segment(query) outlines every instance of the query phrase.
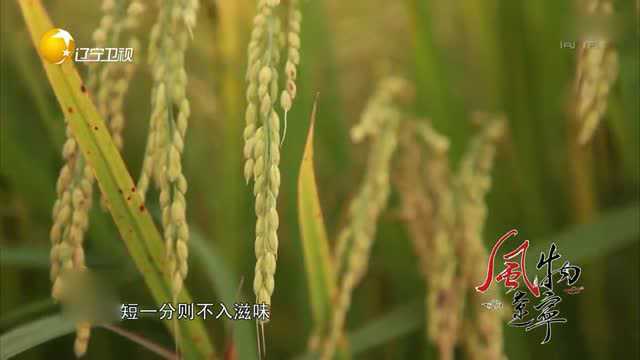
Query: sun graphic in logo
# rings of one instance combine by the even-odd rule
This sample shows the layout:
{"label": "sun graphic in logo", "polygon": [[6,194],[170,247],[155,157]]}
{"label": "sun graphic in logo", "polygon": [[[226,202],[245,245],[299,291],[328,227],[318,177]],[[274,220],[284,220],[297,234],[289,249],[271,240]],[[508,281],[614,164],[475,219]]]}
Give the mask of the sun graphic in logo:
{"label": "sun graphic in logo", "polygon": [[48,31],[42,36],[39,47],[41,56],[51,63],[57,64],[61,64],[72,58],[71,57],[75,49],[75,42],[70,33],[63,29],[55,28]]}

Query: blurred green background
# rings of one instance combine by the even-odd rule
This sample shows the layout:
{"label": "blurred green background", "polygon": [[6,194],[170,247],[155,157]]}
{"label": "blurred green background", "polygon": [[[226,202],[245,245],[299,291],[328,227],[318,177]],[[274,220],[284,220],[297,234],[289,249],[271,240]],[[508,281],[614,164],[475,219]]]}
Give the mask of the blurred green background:
{"label": "blurred green background", "polygon": [[[583,267],[583,294],[564,297],[560,309],[569,322],[553,328],[552,343],[542,346],[543,329],[529,333],[505,326],[505,350],[510,359],[630,359],[640,357],[639,257],[640,111],[638,4],[631,0],[615,1],[615,39],[620,65],[619,77],[612,89],[606,114],[590,146],[577,149],[570,146],[570,122],[577,50],[559,48],[561,41],[578,41],[581,21],[576,14],[581,2],[549,0],[523,1],[496,0],[476,1],[421,0],[385,1],[302,0],[303,20],[298,96],[290,113],[287,138],[282,151],[282,187],[278,205],[281,216],[279,259],[273,303],[274,320],[266,327],[269,359],[291,358],[304,353],[312,326],[296,206],[296,184],[313,98],[320,91],[319,111],[316,126],[316,175],[328,232],[331,240],[345,222],[348,202],[358,188],[365,164],[367,145],[353,145],[347,135],[379,79],[388,74],[405,76],[416,86],[415,116],[431,118],[435,127],[452,139],[451,161],[455,167],[473,132],[469,119],[473,111],[505,112],[509,122],[509,137],[498,151],[493,187],[488,197],[487,246],[508,229],[517,228],[532,244],[528,262],[536,262],[537,252],[555,240],[563,257]],[[240,299],[252,300],[254,221],[251,191],[242,178],[242,141],[246,48],[255,2],[246,0],[203,0],[187,63],[192,111],[184,161],[189,186],[187,215],[195,237],[191,271],[187,283],[196,302],[233,302],[242,279]],[[0,180],[0,332],[60,311],[49,298],[48,234],[64,135],[63,119],[15,1],[2,1]],[[397,196],[392,195],[389,211],[382,217],[366,278],[357,289],[347,323],[356,359],[434,359],[435,351],[425,340],[423,300],[425,287],[403,225],[393,212],[399,207]],[[109,214],[94,205],[86,246],[88,267],[105,276],[120,302],[153,305],[153,301],[131,262]],[[140,65],[125,102],[126,123],[123,156],[131,174],[137,178],[142,163],[150,105],[150,78],[146,64],[146,48],[136,49],[135,60]],[[91,35],[100,20],[100,1],[43,1],[55,25],[70,31],[79,46],[91,46]],[[155,358],[147,350],[105,329],[94,329],[89,347],[88,359]],[[234,335],[240,358],[256,358],[253,324],[212,321],[206,323],[221,354]],[[17,359],[71,358],[73,335],[65,335],[24,352]],[[171,337],[158,321],[148,319],[119,324],[172,349]],[[144,45],[156,13],[155,2],[148,2],[140,33]],[[157,215],[156,196],[151,195],[149,207]],[[86,76],[86,65],[78,68]]]}

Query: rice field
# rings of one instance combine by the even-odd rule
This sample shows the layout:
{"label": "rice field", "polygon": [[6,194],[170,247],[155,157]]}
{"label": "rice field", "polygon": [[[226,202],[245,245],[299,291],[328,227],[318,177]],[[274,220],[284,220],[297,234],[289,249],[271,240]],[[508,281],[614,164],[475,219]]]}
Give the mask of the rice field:
{"label": "rice field", "polygon": [[[443,0],[361,1],[317,0],[92,0],[21,0],[1,2],[0,201],[0,358],[263,359],[628,359],[640,356],[639,242],[640,238],[640,2],[631,0],[505,1],[452,2]],[[546,263],[558,272],[546,282]],[[552,245],[562,257],[550,263]]]}

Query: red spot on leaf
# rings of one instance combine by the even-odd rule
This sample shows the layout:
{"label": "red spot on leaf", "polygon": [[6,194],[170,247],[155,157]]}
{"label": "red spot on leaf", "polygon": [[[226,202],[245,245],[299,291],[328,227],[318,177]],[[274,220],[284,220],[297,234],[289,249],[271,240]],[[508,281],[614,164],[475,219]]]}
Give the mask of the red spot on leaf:
{"label": "red spot on leaf", "polygon": [[232,343],[230,343],[227,347],[225,351],[224,358],[226,360],[235,360],[238,358],[237,357],[234,344]]}

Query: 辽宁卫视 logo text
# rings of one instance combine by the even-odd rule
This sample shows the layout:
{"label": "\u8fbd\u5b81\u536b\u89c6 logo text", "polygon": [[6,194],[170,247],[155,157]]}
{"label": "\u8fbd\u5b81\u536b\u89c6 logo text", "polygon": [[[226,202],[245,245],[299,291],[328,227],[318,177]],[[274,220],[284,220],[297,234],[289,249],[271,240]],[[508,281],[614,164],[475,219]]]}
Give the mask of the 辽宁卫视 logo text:
{"label": "\u8fbd\u5b81\u536b\u89c6 logo text", "polygon": [[75,41],[69,32],[63,29],[58,28],[54,28],[43,34],[40,41],[39,48],[39,52],[42,57],[50,63],[55,64],[62,64],[71,60],[78,62],[84,62],[88,63],[95,62],[133,62],[134,48],[124,48],[110,47],[102,48],[98,47],[94,48],[90,48],[84,47],[76,48]]}

